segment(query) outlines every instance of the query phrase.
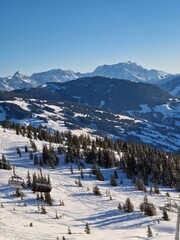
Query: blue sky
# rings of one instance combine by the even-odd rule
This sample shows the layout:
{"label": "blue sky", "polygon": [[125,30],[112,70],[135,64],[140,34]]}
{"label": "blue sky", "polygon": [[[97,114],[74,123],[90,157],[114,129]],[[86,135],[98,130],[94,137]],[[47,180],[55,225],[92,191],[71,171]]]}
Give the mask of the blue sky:
{"label": "blue sky", "polygon": [[86,72],[94,70],[96,66],[104,64],[112,64],[124,61],[133,61],[149,69],[152,68],[159,69],[173,73],[180,73],[180,13],[179,15],[180,4],[180,0],[0,0],[0,76],[4,76],[11,75],[18,70],[26,74],[48,70],[53,68],[70,69],[75,71]]}

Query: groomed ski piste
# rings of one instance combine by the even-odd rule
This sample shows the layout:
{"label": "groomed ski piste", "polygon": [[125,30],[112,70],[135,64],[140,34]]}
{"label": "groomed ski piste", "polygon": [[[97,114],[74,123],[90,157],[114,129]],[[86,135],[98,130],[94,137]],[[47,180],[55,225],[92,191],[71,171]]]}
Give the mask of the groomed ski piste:
{"label": "groomed ski piste", "polygon": [[[101,169],[105,177],[105,181],[97,181],[94,175],[90,176],[90,170],[91,166],[86,164],[83,170],[84,176],[81,180],[83,187],[77,187],[74,181],[80,178],[80,172],[76,164],[72,163],[74,174],[69,173],[71,164],[64,164],[64,156],[60,154],[58,166],[54,169],[48,168],[41,169],[46,176],[49,173],[52,185],[51,197],[53,201],[53,206],[45,206],[47,214],[41,214],[38,208],[45,204],[41,201],[36,199],[36,195],[32,192],[31,188],[23,189],[24,196],[22,199],[12,195],[16,189],[8,185],[8,180],[13,174],[12,170],[0,170],[0,239],[3,240],[59,240],[63,239],[70,240],[120,240],[140,240],[147,239],[147,230],[149,225],[154,236],[149,239],[166,240],[170,240],[174,239],[177,216],[176,212],[167,212],[171,221],[162,221],[162,212],[159,208],[168,202],[165,195],[168,191],[171,197],[179,198],[179,194],[174,189],[160,186],[160,194],[149,194],[149,189],[151,185],[147,187],[147,193],[137,190],[131,180],[127,179],[122,171],[117,168],[118,178],[118,186],[112,187],[109,180],[114,169]],[[30,150],[30,142],[28,138],[17,135],[14,130],[4,129],[0,127],[0,149],[10,164],[15,167],[17,175],[21,176],[27,182],[27,170],[32,175],[34,172],[39,173],[39,166],[34,166],[34,161],[29,159],[29,152],[26,153],[24,149],[26,144]],[[142,214],[139,209],[140,204],[143,200],[145,195],[147,195],[149,202],[153,203],[156,207],[157,215],[152,217]],[[118,210],[118,204],[123,205],[128,197],[129,197],[134,206],[134,212],[130,213]],[[92,190],[94,185],[99,186],[102,196],[94,196]],[[42,151],[43,141],[34,140],[38,148],[38,151]],[[88,223],[90,228],[90,234],[85,233],[85,224]],[[21,151],[21,158],[16,151],[17,146]],[[121,177],[123,178],[123,184],[119,184]],[[64,202],[65,206],[60,206],[60,201]],[[68,235],[68,227],[72,232]],[[110,194],[112,198],[110,201]]]}

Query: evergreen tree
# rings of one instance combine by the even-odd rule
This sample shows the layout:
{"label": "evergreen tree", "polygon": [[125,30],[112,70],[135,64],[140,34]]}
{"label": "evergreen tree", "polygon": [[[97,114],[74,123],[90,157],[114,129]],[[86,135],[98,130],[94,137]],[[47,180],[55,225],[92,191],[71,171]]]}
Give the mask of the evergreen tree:
{"label": "evergreen tree", "polygon": [[149,238],[153,236],[152,231],[150,227],[151,226],[148,226],[147,235],[148,239]]}
{"label": "evergreen tree", "polygon": [[169,217],[167,211],[165,210],[163,210],[163,214],[162,219],[165,221],[169,221]]}
{"label": "evergreen tree", "polygon": [[41,209],[41,214],[46,214],[47,212],[44,206],[42,206]]}
{"label": "evergreen tree", "polygon": [[82,168],[80,174],[82,179],[83,177],[84,179],[84,175],[82,170]]}
{"label": "evergreen tree", "polygon": [[104,177],[100,169],[98,167],[96,170],[96,179],[100,181],[104,181]]}
{"label": "evergreen tree", "polygon": [[70,227],[68,227],[68,234],[72,234]]}
{"label": "evergreen tree", "polygon": [[100,191],[98,186],[94,186],[93,189],[93,194],[99,196],[101,195]]}
{"label": "evergreen tree", "polygon": [[120,203],[118,205],[118,210],[122,211],[122,207]]}
{"label": "evergreen tree", "polygon": [[19,147],[16,148],[17,153],[19,156],[19,157],[23,156],[21,154],[21,151]]}
{"label": "evergreen tree", "polygon": [[90,234],[90,230],[89,225],[90,224],[86,223],[85,228],[85,232],[88,234]]}
{"label": "evergreen tree", "polygon": [[25,147],[25,152],[28,152],[28,148],[26,144]]}
{"label": "evergreen tree", "polygon": [[156,214],[156,209],[153,203],[144,202],[140,204],[140,211],[149,216],[155,216]]}
{"label": "evergreen tree", "polygon": [[113,175],[111,175],[110,178],[110,182],[112,186],[117,186],[117,181],[115,176]]}
{"label": "evergreen tree", "polygon": [[80,179],[78,179],[77,185],[78,187],[82,187],[82,184]]}
{"label": "evergreen tree", "polygon": [[73,172],[73,168],[71,164],[70,169],[70,173],[73,174],[75,174]]}
{"label": "evergreen tree", "polygon": [[36,199],[39,200],[40,199],[39,194],[38,192],[37,195]]}
{"label": "evergreen tree", "polygon": [[160,194],[160,192],[159,188],[157,184],[157,181],[154,181],[154,193],[159,194]]}
{"label": "evergreen tree", "polygon": [[31,187],[32,185],[31,177],[28,169],[27,176],[27,187]]}
{"label": "evergreen tree", "polygon": [[130,198],[127,198],[125,204],[123,206],[123,210],[126,212],[133,212],[134,211],[134,207],[130,200]]}

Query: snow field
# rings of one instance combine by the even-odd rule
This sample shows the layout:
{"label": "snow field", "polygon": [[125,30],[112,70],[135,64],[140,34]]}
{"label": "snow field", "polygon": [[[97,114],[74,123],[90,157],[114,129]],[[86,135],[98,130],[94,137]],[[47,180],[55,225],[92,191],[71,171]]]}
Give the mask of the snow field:
{"label": "snow field", "polygon": [[[168,191],[172,197],[178,197],[179,194],[172,189],[162,187],[160,196],[147,194],[149,202],[153,202],[156,207],[157,215],[153,217],[146,216],[140,213],[139,209],[139,205],[143,200],[145,193],[135,189],[131,180],[125,178],[125,174],[117,169],[118,177],[118,187],[112,187],[109,182],[109,176],[115,170],[105,169],[101,169],[106,181],[99,181],[95,180],[95,176],[89,174],[91,165],[87,165],[83,172],[85,177],[81,180],[83,187],[77,187],[75,183],[76,179],[80,178],[80,172],[77,168],[77,164],[72,164],[74,173],[72,176],[70,173],[70,168],[71,164],[63,164],[63,156],[60,156],[60,163],[56,169],[43,168],[43,174],[47,175],[49,173],[53,188],[51,192],[51,196],[53,200],[53,206],[46,206],[47,214],[42,214],[38,211],[38,207],[44,205],[42,201],[36,201],[36,195],[29,189],[23,189],[25,195],[23,199],[12,196],[14,189],[8,185],[8,180],[13,172],[0,169],[0,207],[0,239],[5,240],[30,240],[34,239],[41,240],[52,240],[61,239],[64,235],[66,240],[82,240],[86,239],[105,240],[128,240],[147,239],[147,226],[150,225],[154,236],[150,239],[165,240],[170,240],[174,239],[174,235],[176,223],[176,213],[168,213],[170,221],[166,222],[160,220],[160,224],[158,221],[162,216],[162,211],[158,208],[166,203],[165,193]],[[4,130],[0,126],[0,134],[1,152],[4,153],[9,163],[16,167],[16,174],[23,177],[26,182],[27,171],[39,173],[38,166],[34,166],[33,161],[29,159],[29,153],[25,153],[24,148],[26,144],[30,150],[29,139],[15,134],[14,130]],[[128,196],[134,205],[135,211],[131,213],[120,211],[117,208],[119,201],[122,206]],[[94,185],[99,185],[102,196],[94,196],[92,190]],[[84,231],[86,222],[89,223],[91,234],[87,235]],[[35,141],[40,153],[42,149],[43,141]],[[16,152],[17,147],[21,148],[22,157],[20,158]],[[59,200],[64,200],[65,206],[59,206]],[[67,234],[68,227],[70,227],[72,234]],[[123,178],[123,185],[119,184],[121,177]],[[55,218],[57,212],[59,219]],[[33,223],[33,227],[30,227],[30,223]],[[112,197],[110,201],[109,192]]]}

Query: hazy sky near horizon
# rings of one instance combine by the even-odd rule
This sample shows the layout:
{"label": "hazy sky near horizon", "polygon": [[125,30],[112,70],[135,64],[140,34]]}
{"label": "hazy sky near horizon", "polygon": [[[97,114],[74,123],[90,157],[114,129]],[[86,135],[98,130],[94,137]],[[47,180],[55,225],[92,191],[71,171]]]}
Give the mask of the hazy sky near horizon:
{"label": "hazy sky near horizon", "polygon": [[112,64],[125,61],[133,61],[149,69],[153,68],[163,70],[172,73],[180,73],[180,0],[0,0],[0,76],[12,75],[18,70],[28,75],[37,72],[49,70],[54,68],[69,69],[76,71],[84,72],[93,71],[96,66],[106,64]]}

